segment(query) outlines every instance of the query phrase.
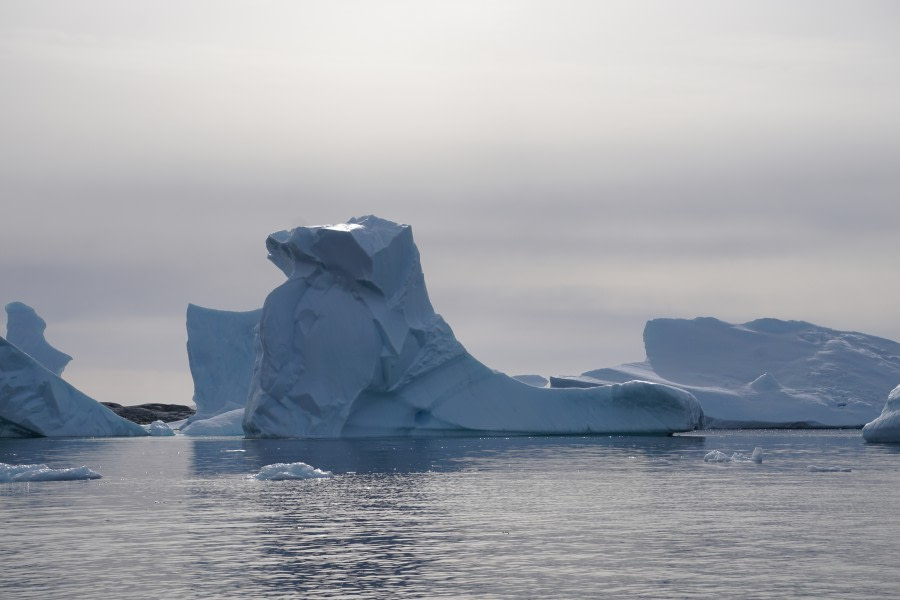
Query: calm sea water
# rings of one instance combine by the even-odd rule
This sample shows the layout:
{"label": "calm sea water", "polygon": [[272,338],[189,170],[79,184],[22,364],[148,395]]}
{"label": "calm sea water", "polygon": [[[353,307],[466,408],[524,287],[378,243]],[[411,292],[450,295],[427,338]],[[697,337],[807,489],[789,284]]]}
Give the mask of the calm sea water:
{"label": "calm sea water", "polygon": [[[0,463],[44,462],[54,467],[88,466],[104,474],[96,481],[0,484],[0,598],[102,598],[415,597],[541,598],[616,597],[659,598],[886,598],[900,595],[900,446],[864,445],[858,432],[719,432],[670,437],[553,437],[385,439],[351,441],[247,440],[233,438],[45,439],[0,441]],[[334,479],[278,482],[244,479],[266,464],[297,461],[335,472]],[[750,453],[756,445],[766,450],[763,464],[713,464],[702,461],[709,450]],[[852,472],[809,472],[807,466],[852,468]]]}

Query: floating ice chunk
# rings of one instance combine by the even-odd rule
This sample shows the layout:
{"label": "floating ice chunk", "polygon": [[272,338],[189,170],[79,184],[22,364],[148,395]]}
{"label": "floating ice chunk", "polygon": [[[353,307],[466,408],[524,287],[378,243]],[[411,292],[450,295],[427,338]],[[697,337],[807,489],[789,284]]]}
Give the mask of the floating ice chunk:
{"label": "floating ice chunk", "polygon": [[889,393],[888,398],[880,416],[874,420],[866,424],[862,431],[864,439],[868,442],[887,442],[900,443],[900,384]]}
{"label": "floating ice chunk", "polygon": [[328,478],[334,477],[332,471],[323,471],[302,462],[296,462],[294,463],[277,463],[264,466],[258,474],[248,476],[248,478],[254,478],[260,480],[273,480],[271,481],[305,479]]}
{"label": "floating ice chunk", "polygon": [[151,436],[174,436],[175,434],[174,430],[165,422],[160,420],[151,422],[148,429]]}
{"label": "floating ice chunk", "polygon": [[190,436],[244,436],[243,423],[245,408],[239,408],[215,416],[207,419],[198,420],[191,423],[181,429],[182,434]]}
{"label": "floating ice chunk", "polygon": [[808,471],[813,472],[850,472],[853,470],[850,468],[834,466],[828,466],[822,467],[813,465],[809,465],[807,468]]}
{"label": "floating ice chunk", "polygon": [[761,464],[763,461],[763,451],[760,447],[756,447],[750,456],[748,456],[742,453],[736,452],[729,456],[729,455],[718,450],[714,450],[704,455],[704,462],[731,463],[754,463]]}
{"label": "floating ice chunk", "polygon": [[322,438],[431,434],[453,431],[477,431],[493,433],[576,434],[592,433],[665,434],[696,429],[703,421],[703,408],[691,394],[672,387],[643,382],[630,382],[597,388],[556,390],[533,387],[491,369],[471,356],[431,305],[411,227],[367,215],[341,226],[299,228],[270,235],[266,243],[272,261],[290,278],[267,296],[259,325],[260,347],[244,418],[244,430],[249,438],[307,437]]}
{"label": "floating ice chunk", "polygon": [[44,464],[17,465],[0,463],[0,483],[17,482],[63,481],[99,479],[103,476],[85,466],[75,468],[53,469]]}
{"label": "floating ice chunk", "polygon": [[44,336],[46,322],[39,316],[33,308],[21,302],[13,302],[6,305],[7,319],[7,340],[34,359],[48,370],[60,377],[66,365],[72,360],[71,356],[56,349],[47,342]]}

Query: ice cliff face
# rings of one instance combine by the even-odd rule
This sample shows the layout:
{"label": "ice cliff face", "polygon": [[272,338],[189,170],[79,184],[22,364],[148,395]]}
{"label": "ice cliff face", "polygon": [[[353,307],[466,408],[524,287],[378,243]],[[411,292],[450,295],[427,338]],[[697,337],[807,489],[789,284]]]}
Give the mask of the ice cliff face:
{"label": "ice cliff face", "polygon": [[763,319],[736,325],[709,318],[692,319],[654,319],[645,324],[644,337],[647,361],[587,372],[577,378],[552,378],[552,386],[589,385],[638,379],[673,385],[688,390],[700,400],[711,425],[720,427],[765,426],[860,426],[878,416],[882,400],[900,378],[900,343],[860,333],[833,330],[804,322]]}
{"label": "ice cliff face", "polygon": [[881,442],[900,443],[900,384],[890,392],[886,403],[880,416],[871,422],[866,424],[863,429],[863,437],[868,442]]}
{"label": "ice cliff face", "polygon": [[274,233],[266,240],[270,258],[289,278],[266,298],[260,322],[260,349],[243,426],[250,437],[326,437],[419,434],[462,430],[496,432],[545,433],[667,433],[694,429],[702,422],[702,409],[690,393],[641,381],[592,389],[551,390],[532,387],[488,368],[469,355],[430,304],[411,227],[370,216],[331,226],[305,227]]}
{"label": "ice cliff face", "polygon": [[140,426],[118,416],[109,409],[81,392],[38,363],[35,359],[4,339],[0,337],[0,437],[45,436],[105,437],[110,436],[144,436],[148,433]]}
{"label": "ice cliff face", "polygon": [[193,399],[198,410],[189,420],[189,424],[237,409],[243,409],[246,405],[257,352],[258,340],[258,327],[262,311],[258,310],[242,312],[216,310],[189,304],[187,311],[186,325],[188,338],[187,347],[189,362],[195,390]]}
{"label": "ice cliff face", "polygon": [[72,357],[56,349],[45,340],[44,333],[47,323],[29,306],[20,302],[13,302],[6,305],[7,319],[7,341],[14,345],[37,361],[57,376],[61,375],[66,365],[71,361]]}

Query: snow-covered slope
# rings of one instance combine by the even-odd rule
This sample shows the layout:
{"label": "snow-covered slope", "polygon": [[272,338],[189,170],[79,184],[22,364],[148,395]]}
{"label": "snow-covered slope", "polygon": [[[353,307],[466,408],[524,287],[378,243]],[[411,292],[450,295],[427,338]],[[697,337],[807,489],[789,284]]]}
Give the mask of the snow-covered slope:
{"label": "snow-covered slope", "polygon": [[781,426],[860,426],[878,416],[884,396],[900,381],[900,343],[860,333],[833,330],[804,322],[761,319],[735,326],[712,318],[692,319],[657,319],[647,322],[644,332],[647,361],[590,371],[577,378],[551,378],[552,387],[583,386],[637,379],[673,385],[689,391],[700,400],[711,426],[726,427]]}
{"label": "snow-covered slope", "polygon": [[262,310],[238,312],[211,309],[189,304],[186,317],[188,358],[195,390],[193,399],[197,409],[196,414],[189,419],[189,423],[204,420],[226,412],[245,407],[257,353],[258,337],[257,331]]}
{"label": "snow-covered slope", "polygon": [[50,436],[103,437],[112,436],[144,436],[149,435],[141,426],[119,417],[109,409],[84,394],[41,365],[33,358],[3,338],[0,338],[0,436],[19,436],[23,435]]}
{"label": "snow-covered slope", "polygon": [[469,355],[430,304],[411,227],[369,216],[332,226],[298,228],[273,234],[266,240],[271,259],[289,278],[268,295],[260,322],[260,352],[244,420],[244,430],[250,437],[325,437],[420,434],[431,432],[470,431],[537,433],[667,433],[694,429],[702,422],[702,410],[693,395],[669,387],[637,382],[591,389],[539,389],[488,368]]}
{"label": "snow-covered slope", "polygon": [[871,442],[883,442],[900,443],[900,384],[890,392],[890,393],[881,415],[871,422],[865,425],[862,432],[866,441]]}
{"label": "snow-covered slope", "polygon": [[6,305],[5,309],[7,313],[7,341],[14,345],[37,361],[50,371],[56,375],[61,375],[66,365],[71,361],[72,357],[56,349],[47,342],[44,336],[46,322],[39,316],[33,308],[21,302],[13,302]]}

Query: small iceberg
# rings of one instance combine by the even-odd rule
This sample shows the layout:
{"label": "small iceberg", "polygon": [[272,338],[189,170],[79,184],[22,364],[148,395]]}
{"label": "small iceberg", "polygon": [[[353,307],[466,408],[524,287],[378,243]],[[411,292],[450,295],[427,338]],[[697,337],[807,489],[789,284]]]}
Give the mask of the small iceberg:
{"label": "small iceberg", "polygon": [[172,436],[176,435],[174,430],[165,422],[160,420],[157,420],[150,423],[148,430],[151,436]]}
{"label": "small iceberg", "polygon": [[50,468],[45,464],[17,465],[0,463],[0,483],[20,482],[55,481],[65,481],[99,479],[103,476],[84,465],[76,468],[54,469]]}
{"label": "small iceberg", "polygon": [[277,463],[264,466],[257,474],[248,476],[247,479],[268,480],[273,481],[310,479],[331,478],[335,475],[330,471],[323,471],[302,462],[297,462],[293,463]]}
{"label": "small iceberg", "polygon": [[729,463],[754,463],[761,464],[763,461],[763,451],[761,447],[756,447],[750,456],[737,452],[734,453],[730,456],[718,450],[714,450],[704,455],[704,462]]}
{"label": "small iceberg", "polygon": [[827,466],[823,467],[812,465],[807,466],[807,471],[812,472],[851,472],[852,468],[833,466]]}

